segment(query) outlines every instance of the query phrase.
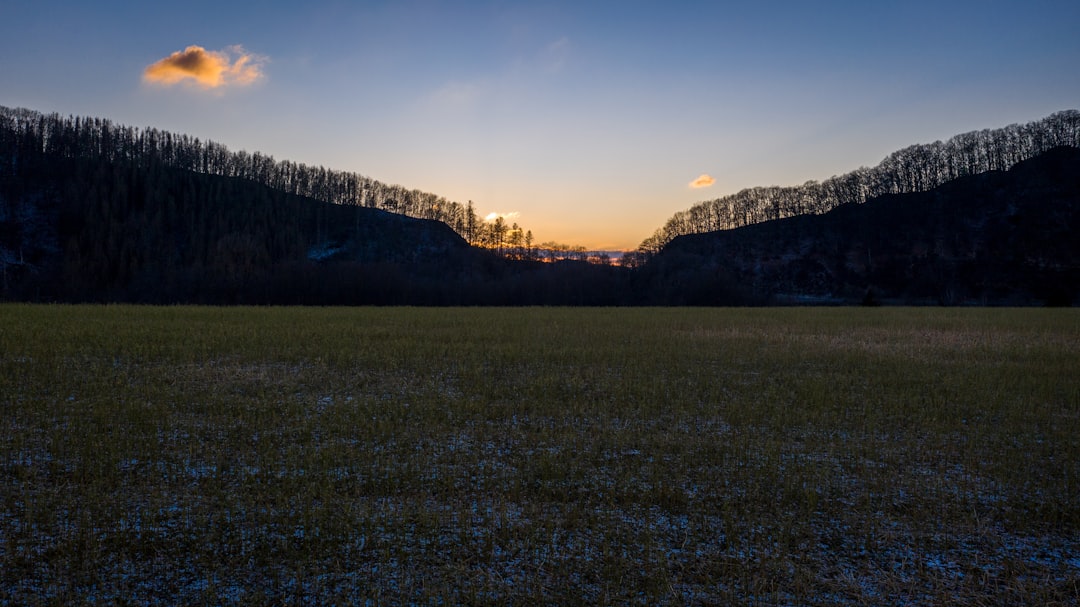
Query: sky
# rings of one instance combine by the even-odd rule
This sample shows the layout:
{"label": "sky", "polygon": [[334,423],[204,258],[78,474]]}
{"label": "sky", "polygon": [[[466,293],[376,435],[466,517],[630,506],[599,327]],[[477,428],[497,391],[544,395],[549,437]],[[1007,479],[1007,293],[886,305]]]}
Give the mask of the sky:
{"label": "sky", "polygon": [[535,241],[581,245],[593,249],[633,249],[678,210],[754,186],[795,185],[874,165],[897,149],[970,131],[1038,120],[1058,110],[1080,109],[1080,2],[1063,0],[736,2],[443,1],[155,2],[0,0],[0,105],[78,116],[93,116],[136,127],[151,126],[307,164],[351,172],[473,204],[480,216],[497,213],[533,232]]}

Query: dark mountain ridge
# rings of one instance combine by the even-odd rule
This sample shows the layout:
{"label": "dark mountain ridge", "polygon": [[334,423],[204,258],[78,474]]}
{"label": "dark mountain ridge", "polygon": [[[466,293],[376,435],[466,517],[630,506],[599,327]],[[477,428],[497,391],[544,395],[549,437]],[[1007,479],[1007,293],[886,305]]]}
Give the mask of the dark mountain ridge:
{"label": "dark mountain ridge", "polygon": [[761,222],[808,214],[821,214],[846,203],[861,203],[883,195],[924,192],[954,179],[995,170],[1006,170],[1018,163],[1060,146],[1080,147],[1080,110],[1064,110],[1032,122],[959,134],[944,141],[909,146],[892,153],[874,167],[863,167],[819,182],[812,180],[797,186],[774,186],[749,188],[721,198],[703,201],[675,214],[640,245],[639,252],[647,256],[657,252],[677,236],[736,228]]}
{"label": "dark mountain ridge", "polygon": [[120,163],[141,167],[159,166],[189,171],[193,173],[243,179],[289,194],[335,204],[378,209],[415,218],[438,220],[448,225],[470,244],[499,249],[507,246],[526,247],[531,245],[532,233],[516,224],[506,225],[501,221],[485,222],[477,214],[471,202],[464,204],[431,193],[382,182],[360,174],[274,158],[261,152],[232,151],[217,142],[149,127],[136,128],[93,117],[65,117],[55,113],[46,114],[23,108],[0,107],[0,169],[18,170],[18,163],[46,157],[57,160],[74,159]]}
{"label": "dark mountain ridge", "polygon": [[44,157],[20,160],[19,168],[0,179],[0,294],[13,299],[170,302],[247,300],[246,291],[277,276],[291,266],[339,262],[426,265],[464,255],[469,248],[463,239],[442,222],[407,217],[372,208],[337,205],[287,193],[240,178],[205,175],[161,165],[138,166],[122,161]]}
{"label": "dark mountain ridge", "polygon": [[[95,119],[69,119],[0,107],[0,300],[233,304],[594,305],[727,305],[799,303],[1066,304],[1078,301],[1077,239],[1080,162],[1076,148],[1057,148],[1012,167],[957,179],[923,193],[879,196],[864,202],[838,205],[829,212],[793,216],[723,231],[675,238],[656,255],[628,255],[632,268],[574,262],[540,263],[519,243],[507,248],[503,232],[477,228],[471,207],[439,206],[438,198],[358,204],[381,191],[379,183],[358,176],[226,151],[223,147],[153,130],[137,131]],[[435,219],[412,217],[416,200],[434,201],[432,208],[455,213],[457,228]],[[1069,136],[1072,112],[1043,121],[1056,136]],[[934,173],[914,160],[919,154],[896,154],[908,174]],[[474,235],[491,248],[472,247],[463,234]]]}
{"label": "dark mountain ridge", "polygon": [[531,233],[499,222],[481,222],[471,207],[413,190],[386,185],[360,175],[281,161],[257,153],[229,152],[224,146],[151,128],[135,129],[95,118],[69,118],[22,109],[0,108],[0,300],[231,304],[612,305],[632,300],[625,269],[570,262],[542,263],[533,259],[543,252],[530,245]]}
{"label": "dark mountain ridge", "polygon": [[328,203],[274,189],[244,178],[204,174],[151,162],[108,161],[98,158],[19,157],[17,161],[0,156],[0,300],[30,301],[314,305],[618,305],[632,299],[626,269],[573,262],[548,263],[506,259],[494,251],[470,246],[446,224],[365,207]]}
{"label": "dark mountain ridge", "polygon": [[926,192],[880,196],[861,204],[847,203],[821,215],[804,215],[727,230],[680,236],[671,241],[648,265],[654,284],[678,283],[683,303],[717,303],[735,293],[760,303],[874,303],[1004,305],[1069,305],[1080,300],[1080,191],[1080,148],[1058,147],[1004,171],[991,171],[954,180]]}

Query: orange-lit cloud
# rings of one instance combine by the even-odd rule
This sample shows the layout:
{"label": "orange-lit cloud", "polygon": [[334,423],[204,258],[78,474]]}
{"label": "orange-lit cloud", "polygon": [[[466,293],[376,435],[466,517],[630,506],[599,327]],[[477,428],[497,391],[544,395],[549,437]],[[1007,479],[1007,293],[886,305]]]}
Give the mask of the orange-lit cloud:
{"label": "orange-lit cloud", "polygon": [[712,186],[715,182],[714,178],[707,174],[703,174],[698,177],[689,183],[689,187],[694,189],[705,188]]}
{"label": "orange-lit cloud", "polygon": [[189,81],[203,88],[210,89],[227,86],[252,84],[264,76],[262,66],[267,61],[265,57],[249,53],[237,44],[220,51],[209,51],[200,46],[192,45],[152,64],[145,68],[143,75],[144,81],[169,86]]}
{"label": "orange-lit cloud", "polygon": [[500,213],[496,212],[493,212],[484,217],[484,222],[492,222],[501,217],[505,220],[511,220],[515,219],[520,216],[519,212]]}

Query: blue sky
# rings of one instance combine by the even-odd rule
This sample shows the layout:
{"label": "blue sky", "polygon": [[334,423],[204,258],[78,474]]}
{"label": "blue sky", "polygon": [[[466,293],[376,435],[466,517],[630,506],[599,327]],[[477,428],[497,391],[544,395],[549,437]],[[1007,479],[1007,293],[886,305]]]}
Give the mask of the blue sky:
{"label": "blue sky", "polygon": [[[0,104],[63,114],[99,116],[134,126],[154,126],[273,156],[361,174],[475,204],[479,213],[501,212],[533,231],[536,239],[605,248],[633,248],[677,210],[751,186],[798,184],[874,164],[896,149],[973,130],[1035,120],[1062,109],[1080,108],[1080,3],[1074,1],[958,2],[509,2],[88,2],[0,0]],[[147,68],[195,45],[226,68],[213,87],[179,75],[170,82],[148,79]],[[692,189],[689,183],[704,173],[715,179],[710,187]]]}

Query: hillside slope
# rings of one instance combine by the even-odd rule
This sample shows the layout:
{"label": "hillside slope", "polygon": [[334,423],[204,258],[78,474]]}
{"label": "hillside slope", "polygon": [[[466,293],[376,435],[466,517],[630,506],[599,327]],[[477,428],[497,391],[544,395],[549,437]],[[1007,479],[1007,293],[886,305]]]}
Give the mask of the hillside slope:
{"label": "hillside slope", "polygon": [[802,185],[754,187],[721,198],[703,201],[673,216],[639,247],[639,251],[647,255],[657,252],[677,236],[737,228],[767,221],[808,214],[821,214],[845,204],[860,203],[885,195],[925,192],[954,179],[996,170],[1004,171],[1019,163],[1061,146],[1080,147],[1080,110],[1064,110],[1032,122],[959,134],[943,142],[914,145],[895,151],[874,167],[861,167],[845,174],[831,177],[822,182],[809,181]]}
{"label": "hillside slope", "polygon": [[1061,146],[1005,171],[994,171],[957,179],[927,192],[877,197],[862,204],[846,204],[821,215],[805,215],[728,230],[676,237],[650,264],[648,283],[666,288],[672,303],[711,304],[737,295],[745,300],[776,303],[850,303],[865,302],[1015,305],[1064,305],[1080,301],[1080,192],[1080,149]]}
{"label": "hillside slope", "polygon": [[10,299],[166,302],[201,301],[218,303],[278,301],[289,296],[289,289],[310,289],[310,280],[291,286],[289,277],[324,272],[327,265],[383,263],[422,267],[451,263],[470,249],[463,239],[442,222],[417,219],[368,208],[330,204],[276,190],[244,179],[201,174],[153,163],[143,164],[45,156],[13,164],[0,178],[0,296]]}
{"label": "hillside slope", "polygon": [[494,251],[471,247],[453,229],[439,221],[413,218],[367,207],[328,203],[270,188],[247,179],[206,174],[167,166],[152,159],[136,162],[40,155],[11,157],[0,154],[0,300],[34,301],[318,305],[619,305],[635,300],[628,269],[575,262],[549,263],[505,259]]}

